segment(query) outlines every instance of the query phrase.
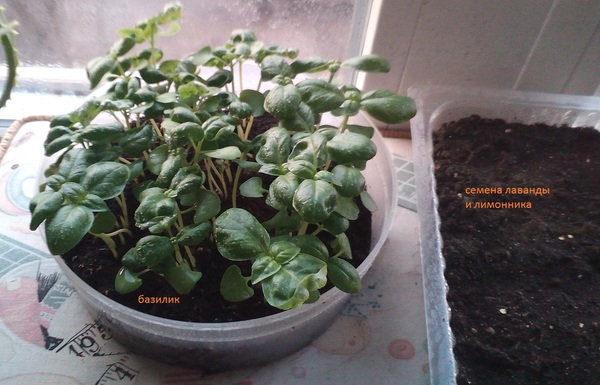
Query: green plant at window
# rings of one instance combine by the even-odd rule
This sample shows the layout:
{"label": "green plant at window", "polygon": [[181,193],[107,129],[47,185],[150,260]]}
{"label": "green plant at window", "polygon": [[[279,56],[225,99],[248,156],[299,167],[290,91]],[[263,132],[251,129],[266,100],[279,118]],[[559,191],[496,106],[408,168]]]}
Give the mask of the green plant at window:
{"label": "green plant at window", "polygon": [[19,24],[15,21],[9,22],[6,18],[4,13],[5,9],[0,6],[0,40],[4,51],[7,67],[7,77],[4,85],[2,94],[0,97],[0,108],[4,107],[6,103],[10,98],[11,92],[16,82],[18,59],[17,52],[15,46],[15,36],[17,33],[14,28]]}
{"label": "green plant at window", "polygon": [[[140,287],[145,274],[159,274],[180,293],[188,293],[206,272],[199,271],[194,248],[204,242],[214,242],[222,257],[232,262],[221,279],[221,293],[229,301],[243,301],[260,289],[268,303],[280,309],[292,309],[315,300],[328,281],[346,292],[357,292],[361,287],[359,275],[348,261],[352,256],[346,229],[358,216],[360,200],[369,210],[375,210],[361,171],[376,152],[372,128],[348,123],[361,110],[386,123],[397,123],[411,118],[415,112],[414,100],[383,89],[364,93],[352,85],[336,83],[336,75],[343,67],[366,72],[387,72],[388,61],[373,54],[342,61],[317,58],[297,59],[298,51],[262,44],[251,30],[234,30],[225,45],[213,49],[205,46],[181,60],[164,59],[155,38],[176,32],[182,8],[171,4],[162,13],[121,32],[121,38],[104,56],[91,60],[86,70],[93,88],[108,79],[111,83],[105,94],[89,100],[69,115],[54,118],[45,145],[46,155],[61,154],[48,171],[41,192],[31,200],[32,230],[44,222],[48,247],[53,254],[67,253],[88,234],[106,243],[123,265],[115,280],[116,290],[124,294]],[[241,197],[262,200],[277,214],[262,223],[240,204]],[[260,81],[251,88],[244,88],[246,62],[260,67]],[[120,252],[121,245],[132,236],[134,226],[145,232],[128,251]],[[258,121],[268,116],[275,120],[271,128],[257,135],[252,132]],[[322,124],[323,113],[338,117],[339,125]],[[259,91],[268,82],[271,86],[268,92]],[[126,199],[129,190],[137,200]],[[133,216],[127,213],[133,204],[135,208]],[[242,274],[245,263],[250,273]],[[323,75],[304,78],[306,74]]]}

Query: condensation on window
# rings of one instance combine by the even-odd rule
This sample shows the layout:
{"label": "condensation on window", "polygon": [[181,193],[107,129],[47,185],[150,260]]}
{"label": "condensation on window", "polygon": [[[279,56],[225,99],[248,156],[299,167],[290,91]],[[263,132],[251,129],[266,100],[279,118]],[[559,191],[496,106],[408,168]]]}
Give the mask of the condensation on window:
{"label": "condensation on window", "polygon": [[[187,0],[183,0],[184,15],[181,21],[181,31],[173,37],[161,37],[166,57],[177,59],[205,45],[217,46],[224,43],[233,29],[245,27],[256,32],[259,38],[266,43],[299,49],[302,56],[318,56],[329,58],[342,59],[357,55],[360,51],[371,0]],[[127,28],[163,9],[168,2],[159,0],[100,0],[38,0],[34,1],[4,0],[8,19],[19,21],[17,44],[23,66],[72,68],[83,68],[88,60],[105,53],[119,36],[117,30]]]}

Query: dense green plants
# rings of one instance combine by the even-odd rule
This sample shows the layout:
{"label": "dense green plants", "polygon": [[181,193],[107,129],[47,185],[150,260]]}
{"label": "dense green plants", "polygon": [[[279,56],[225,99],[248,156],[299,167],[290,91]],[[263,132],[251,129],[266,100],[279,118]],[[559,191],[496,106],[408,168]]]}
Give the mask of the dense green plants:
{"label": "dense green plants", "polygon": [[[350,84],[339,84],[335,77],[343,67],[358,71],[385,72],[390,68],[386,60],[373,54],[342,61],[312,58],[298,59],[296,50],[262,44],[251,30],[234,30],[225,45],[213,49],[207,45],[181,60],[164,59],[156,37],[176,32],[182,8],[171,4],[163,12],[124,31],[106,55],[89,61],[87,72],[92,88],[109,80],[105,93],[87,101],[71,114],[54,118],[45,145],[46,154],[57,156],[39,193],[31,200],[32,230],[44,222],[48,247],[53,254],[65,254],[88,235],[106,243],[123,265],[115,280],[116,290],[123,294],[140,288],[144,274],[160,274],[181,294],[189,292],[208,271],[198,271],[195,245],[213,241],[222,257],[232,262],[221,279],[221,293],[229,301],[243,301],[260,289],[268,303],[280,309],[292,309],[315,300],[328,281],[348,293],[360,290],[360,278],[348,259],[353,258],[346,230],[359,213],[358,201],[371,210],[376,210],[361,171],[378,150],[371,139],[373,128],[350,124],[348,120],[362,110],[385,123],[396,123],[409,119],[415,114],[414,100],[383,89],[364,93]],[[261,200],[277,214],[263,222],[239,204],[241,197]],[[132,248],[120,254],[118,250],[132,236],[134,227],[145,231]],[[249,88],[245,70],[250,62],[260,69],[260,78]],[[275,122],[266,132],[252,133],[258,121],[267,117]],[[323,124],[324,113],[338,118],[336,125]],[[129,190],[137,199],[126,199]],[[128,214],[133,204],[134,216]],[[250,267],[243,275],[244,264]]]}

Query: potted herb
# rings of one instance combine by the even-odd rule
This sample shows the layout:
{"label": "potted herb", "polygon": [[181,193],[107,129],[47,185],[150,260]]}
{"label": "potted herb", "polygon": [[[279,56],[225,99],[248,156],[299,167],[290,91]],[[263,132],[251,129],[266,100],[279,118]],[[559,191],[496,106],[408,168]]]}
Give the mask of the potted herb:
{"label": "potted herb", "polygon": [[[300,348],[325,329],[350,293],[360,290],[360,280],[387,234],[393,189],[388,187],[393,176],[377,133],[369,126],[350,124],[350,119],[363,111],[382,122],[395,123],[409,119],[416,113],[413,99],[384,90],[364,92],[349,84],[338,84],[335,77],[343,68],[373,72],[387,72],[387,60],[373,54],[342,61],[317,58],[297,59],[298,51],[262,44],[252,31],[235,30],[222,48],[203,47],[181,60],[164,59],[156,37],[176,31],[182,11],[180,5],[169,5],[159,14],[121,32],[121,38],[104,56],[91,60],[86,70],[92,87],[109,80],[107,87],[70,114],[53,118],[45,145],[46,155],[54,157],[38,194],[31,200],[31,230],[43,225],[47,246],[70,277],[93,312],[123,343],[148,355],[167,362],[215,370],[265,362]],[[104,265],[117,262],[118,268],[108,291],[156,309],[177,306],[207,281],[219,283],[205,293],[237,304],[253,300],[283,312],[256,320],[213,323],[172,320],[142,313],[126,307],[89,288],[71,268],[85,258],[82,275],[93,278]],[[357,269],[354,265],[348,229],[359,216],[369,226],[370,211],[377,211],[373,220],[375,243],[368,258]],[[245,70],[252,65],[260,70],[260,78],[249,88]],[[375,161],[379,179],[375,185],[368,181],[369,165]],[[167,283],[165,291],[151,296],[148,291]],[[211,270],[214,260],[225,269]],[[335,117],[335,124],[326,124],[326,116]]]}

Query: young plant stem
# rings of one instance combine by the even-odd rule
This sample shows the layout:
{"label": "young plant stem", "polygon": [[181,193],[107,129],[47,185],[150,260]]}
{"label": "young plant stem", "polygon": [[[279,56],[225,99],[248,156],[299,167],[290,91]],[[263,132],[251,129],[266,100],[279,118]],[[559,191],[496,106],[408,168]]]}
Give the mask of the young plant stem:
{"label": "young plant stem", "polygon": [[227,184],[223,175],[222,172],[220,172],[216,166],[214,161],[210,160],[209,159],[209,164],[220,183],[223,191],[223,195],[226,200],[228,197]]}
{"label": "young plant stem", "polygon": [[[237,191],[238,193],[239,180],[241,176],[242,171],[242,167],[238,165],[235,176],[233,181],[232,192],[232,207],[235,208],[237,207]],[[242,157],[243,160],[246,156],[245,152]]]}
{"label": "young plant stem", "polygon": [[308,230],[309,223],[305,221],[301,221],[300,226],[300,227],[298,230],[297,236],[298,235],[302,235],[306,234],[307,228]]}
{"label": "young plant stem", "polygon": [[243,79],[243,72],[242,67],[243,59],[239,59],[238,62],[239,83],[240,89],[244,90]]}
{"label": "young plant stem", "polygon": [[196,260],[189,246],[184,246],[184,249],[186,253],[187,257],[188,260],[191,266],[191,267],[195,269],[197,265],[196,264]]}
{"label": "young plant stem", "polygon": [[122,212],[122,227],[126,229],[130,228],[129,227],[129,221],[127,205],[126,199],[123,192],[121,194],[115,197],[115,200],[119,206]]}
{"label": "young plant stem", "polygon": [[[232,76],[231,84],[231,92],[235,94],[236,92],[235,82],[235,78],[236,77]],[[235,73],[234,67],[233,63],[231,64],[230,65],[230,70],[232,75]]]}
{"label": "young plant stem", "polygon": [[159,139],[163,140],[163,135],[158,125],[154,119],[150,119],[150,122],[152,125],[159,138]]}
{"label": "young plant stem", "polygon": [[348,121],[349,121],[350,116],[345,114],[338,128],[338,133],[342,133],[346,130]]}
{"label": "young plant stem", "polygon": [[91,234],[98,238],[104,241],[105,243],[108,247],[112,254],[115,259],[118,259],[119,257],[118,253],[116,249],[116,244],[112,238],[106,234],[104,233],[101,233],[97,234]]}
{"label": "young plant stem", "polygon": [[254,115],[251,115],[247,122],[246,127],[243,138],[244,140],[248,140],[249,136],[251,132],[254,120]]}
{"label": "young plant stem", "polygon": [[207,179],[209,183],[209,189],[213,192],[218,194],[218,191],[219,189],[214,177],[210,171],[208,171],[207,174]]}

